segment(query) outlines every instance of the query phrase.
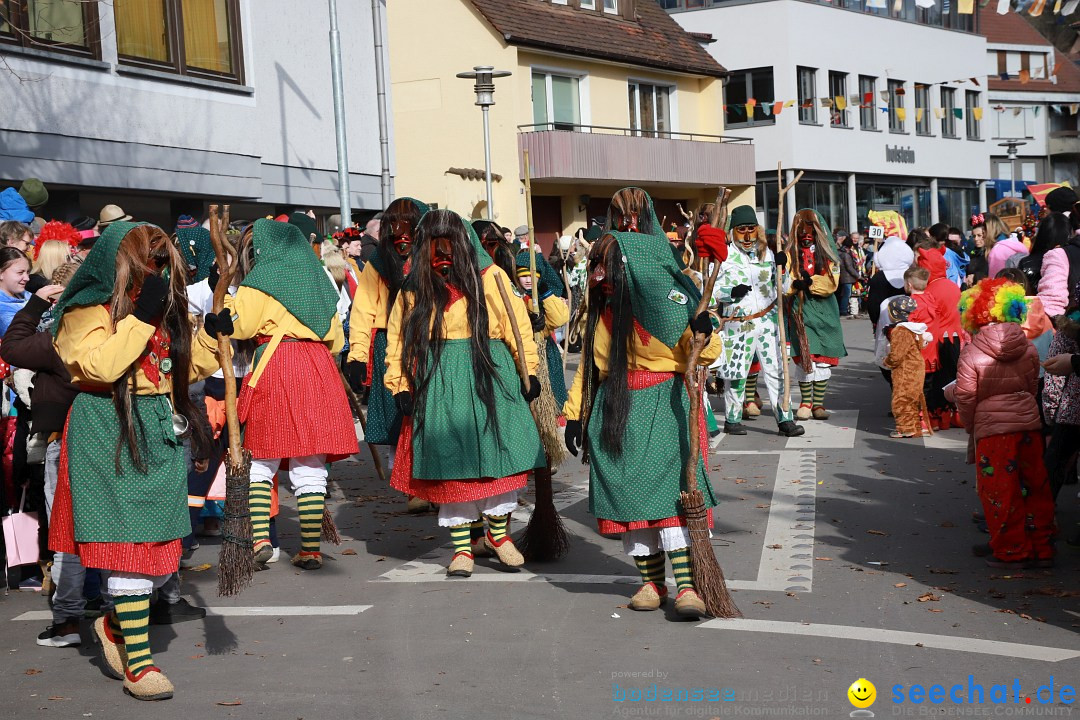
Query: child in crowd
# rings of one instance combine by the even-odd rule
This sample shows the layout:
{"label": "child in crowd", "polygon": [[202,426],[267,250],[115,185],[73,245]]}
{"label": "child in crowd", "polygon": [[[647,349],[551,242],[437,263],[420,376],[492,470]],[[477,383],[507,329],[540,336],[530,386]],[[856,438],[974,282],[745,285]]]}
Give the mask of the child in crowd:
{"label": "child in crowd", "polygon": [[1039,370],[1038,353],[1020,326],[1029,313],[1023,287],[1003,278],[983,280],[962,296],[960,305],[965,329],[974,334],[972,341],[960,352],[954,396],[962,424],[975,441],[975,461],[977,465],[977,488],[990,534],[990,546],[974,546],[976,556],[987,556],[987,566],[1004,568],[1053,567],[1054,504],[1043,459],[1042,423],[1036,399]]}
{"label": "child in crowd", "polygon": [[889,301],[887,311],[891,326],[888,330],[890,350],[883,364],[892,372],[892,410],[896,423],[896,430],[890,434],[892,438],[910,438],[923,436],[920,417],[927,410],[923,389],[925,377],[925,364],[921,350],[931,343],[932,338],[925,323],[910,321],[911,316],[918,309],[915,300],[906,296],[896,296]]}
{"label": "child in crowd", "polygon": [[929,324],[933,335],[937,362],[932,374],[927,377],[926,397],[931,416],[931,426],[935,429],[947,429],[951,426],[959,424],[955,414],[955,408],[944,396],[944,388],[955,380],[957,362],[963,341],[960,315],[957,309],[961,290],[947,277],[947,264],[944,254],[945,246],[919,247],[916,251],[916,263],[930,272],[925,292],[930,304],[934,305],[935,323]]}
{"label": "child in crowd", "polygon": [[[932,337],[937,338],[939,310],[930,296],[926,294],[926,290],[930,276],[929,270],[913,264],[904,274],[904,287],[905,291],[915,303],[916,307],[915,311],[911,313],[910,321],[925,324]],[[921,348],[921,353],[924,360],[925,374],[928,381],[939,366],[937,345],[933,341]]]}

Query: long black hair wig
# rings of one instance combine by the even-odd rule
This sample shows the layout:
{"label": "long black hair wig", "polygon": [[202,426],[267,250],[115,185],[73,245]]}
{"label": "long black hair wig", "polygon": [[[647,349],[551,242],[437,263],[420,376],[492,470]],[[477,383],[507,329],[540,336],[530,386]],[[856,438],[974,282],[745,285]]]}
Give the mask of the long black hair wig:
{"label": "long black hair wig", "polygon": [[[412,302],[406,306],[403,322],[403,364],[415,402],[413,418],[417,432],[423,428],[427,401],[427,390],[439,366],[445,340],[444,313],[450,300],[450,286],[460,292],[466,305],[474,379],[477,393],[486,410],[485,429],[493,428],[498,432],[495,410],[494,383],[496,368],[490,349],[489,319],[476,252],[464,222],[456,213],[448,210],[432,210],[425,214],[417,226],[407,287],[413,292]],[[444,277],[432,268],[432,257],[436,246],[449,250],[453,257],[448,276]]]}
{"label": "long black hair wig", "polygon": [[407,222],[413,233],[413,245],[415,249],[417,225],[422,215],[422,210],[411,198],[400,198],[390,203],[384,212],[380,223],[379,240],[376,250],[376,254],[383,269],[384,278],[390,290],[388,307],[392,307],[401,288],[404,277],[403,269],[406,258],[399,254],[395,248],[392,227],[395,223]]}
{"label": "long black hair wig", "polygon": [[582,353],[583,362],[587,363],[582,403],[583,412],[583,425],[587,425],[600,383],[600,369],[595,360],[595,338],[598,323],[609,322],[611,338],[602,411],[601,442],[605,450],[616,456],[621,455],[631,400],[627,378],[634,334],[634,318],[631,301],[629,280],[622,262],[622,252],[614,235],[607,234],[594,244],[588,260],[591,278],[597,270],[603,273],[603,281],[594,285],[590,282],[587,302],[588,308]]}

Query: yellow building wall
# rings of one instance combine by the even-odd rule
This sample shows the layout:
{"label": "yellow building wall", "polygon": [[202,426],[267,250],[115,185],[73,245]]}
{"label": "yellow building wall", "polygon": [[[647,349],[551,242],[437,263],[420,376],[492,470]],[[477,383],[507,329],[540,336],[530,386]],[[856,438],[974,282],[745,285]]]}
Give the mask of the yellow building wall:
{"label": "yellow building wall", "polygon": [[[466,0],[396,0],[388,5],[390,67],[397,167],[396,195],[414,197],[455,211],[468,218],[489,217],[484,180],[466,180],[446,172],[450,167],[484,170],[482,119],[470,81],[454,76],[479,64],[513,72],[512,76],[496,80],[495,105],[490,109],[492,173],[502,177],[493,187],[494,220],[511,229],[527,221],[517,142],[519,126],[533,124],[531,68],[587,75],[580,87],[582,125],[629,128],[628,80],[676,86],[672,103],[673,131],[717,135],[723,134],[722,84],[719,79],[691,77],[509,47]],[[563,231],[568,234],[588,220],[579,208],[579,196],[603,197],[620,188],[614,185],[533,183],[534,195],[561,196]],[[638,183],[658,197],[689,199],[692,205],[715,199],[715,188],[652,187],[644,178]],[[754,187],[740,188],[732,202],[753,204]]]}

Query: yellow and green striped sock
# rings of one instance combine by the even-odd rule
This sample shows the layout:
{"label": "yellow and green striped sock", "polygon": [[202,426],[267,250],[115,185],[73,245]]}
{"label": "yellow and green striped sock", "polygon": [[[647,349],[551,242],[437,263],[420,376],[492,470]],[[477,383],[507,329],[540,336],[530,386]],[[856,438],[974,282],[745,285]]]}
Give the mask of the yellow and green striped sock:
{"label": "yellow and green striped sock", "polygon": [[116,616],[115,609],[106,615],[106,621],[114,639],[121,643],[124,642],[123,637],[123,631]]}
{"label": "yellow and green striped sock", "polygon": [[634,559],[643,583],[654,582],[657,587],[662,589],[665,584],[665,562],[663,553],[659,552],[655,554],[646,556],[635,556]]}
{"label": "yellow and green striped sock", "polygon": [[301,552],[312,553],[318,553],[320,549],[323,511],[325,506],[325,495],[321,493],[307,493],[297,496],[297,503],[301,534]]}
{"label": "yellow and green striped sock", "polygon": [[114,600],[117,618],[123,635],[127,657],[127,671],[130,676],[135,676],[144,669],[154,664],[150,649],[148,635],[150,595],[146,595],[116,596]]}
{"label": "yellow and green striped sock", "polygon": [[510,518],[509,514],[502,516],[493,516],[489,515],[485,516],[488,522],[488,529],[494,542],[498,543],[507,536],[508,526]]}
{"label": "yellow and green striped sock", "polygon": [[471,532],[472,526],[476,523],[466,523],[450,527],[451,537],[454,555],[464,553],[472,557]]}
{"label": "yellow and green striped sock", "polygon": [[677,587],[680,592],[688,588],[693,588],[693,584],[690,557],[689,552],[687,548],[670,551],[667,554],[671,562]]}
{"label": "yellow and green striped sock", "polygon": [[824,380],[822,381],[814,381],[813,386],[813,407],[823,407],[829,380]]}
{"label": "yellow and green striped sock", "polygon": [[257,546],[263,543],[269,543],[269,530],[272,483],[259,481],[250,483],[249,498],[249,508],[255,545]]}
{"label": "yellow and green striped sock", "polygon": [[744,402],[756,402],[758,374],[749,374],[745,383],[745,391]]}
{"label": "yellow and green striped sock", "polygon": [[800,382],[799,385],[801,397],[801,404],[809,406],[813,406],[814,382]]}

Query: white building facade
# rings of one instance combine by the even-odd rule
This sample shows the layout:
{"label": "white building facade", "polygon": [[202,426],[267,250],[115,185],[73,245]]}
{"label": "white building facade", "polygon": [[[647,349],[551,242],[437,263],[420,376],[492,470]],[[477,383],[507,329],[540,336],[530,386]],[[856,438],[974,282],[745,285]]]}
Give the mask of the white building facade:
{"label": "white building facade", "polygon": [[816,207],[835,230],[866,227],[868,210],[900,210],[911,227],[942,221],[964,228],[972,210],[985,206],[984,181],[991,177],[986,124],[986,40],[974,32],[978,16],[957,16],[955,1],[948,12],[919,9],[912,0],[903,0],[899,14],[890,0],[886,9],[867,8],[863,0],[660,0],[683,27],[693,32],[710,34],[717,40],[706,47],[731,73],[725,92],[727,132],[753,138],[758,176],[758,207],[770,228],[776,225],[777,166],[781,161],[790,179],[799,170],[806,174],[786,204],[789,216],[799,207]]}
{"label": "white building facade", "polygon": [[[311,208],[330,214],[339,206],[327,3],[298,3],[273,0],[162,0],[158,2],[53,0],[47,3],[9,3],[0,23],[0,186],[15,185],[28,176],[42,179],[50,191],[49,203],[40,214],[64,219],[97,213],[104,204],[115,203],[137,218],[168,225],[182,212],[200,216],[209,202],[232,202],[234,219]],[[339,25],[341,29],[352,209],[380,209],[383,177],[378,117],[372,6],[368,3],[339,3]]]}

